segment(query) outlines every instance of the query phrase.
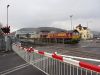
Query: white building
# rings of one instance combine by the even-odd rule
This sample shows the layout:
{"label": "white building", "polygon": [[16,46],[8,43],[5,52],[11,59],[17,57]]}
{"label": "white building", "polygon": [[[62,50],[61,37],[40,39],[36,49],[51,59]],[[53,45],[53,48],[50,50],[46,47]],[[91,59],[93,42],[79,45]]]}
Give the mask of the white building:
{"label": "white building", "polygon": [[86,39],[84,40],[88,39],[92,39],[93,37],[93,35],[90,30],[86,27],[82,27],[80,23],[76,28],[76,30],[80,33],[81,37],[81,39]]}
{"label": "white building", "polygon": [[17,30],[15,35],[16,37],[18,34],[19,37],[28,38],[26,37],[28,33],[30,36],[30,38],[38,38],[45,37],[48,33],[55,32],[62,32],[67,31],[62,29],[51,27],[40,27],[38,28],[23,28],[19,30]]}
{"label": "white building", "polygon": [[16,32],[15,36],[19,35],[19,37],[27,38],[27,35],[31,36],[28,38],[35,38],[36,36],[37,29],[35,28],[23,28],[21,29],[16,31]]}

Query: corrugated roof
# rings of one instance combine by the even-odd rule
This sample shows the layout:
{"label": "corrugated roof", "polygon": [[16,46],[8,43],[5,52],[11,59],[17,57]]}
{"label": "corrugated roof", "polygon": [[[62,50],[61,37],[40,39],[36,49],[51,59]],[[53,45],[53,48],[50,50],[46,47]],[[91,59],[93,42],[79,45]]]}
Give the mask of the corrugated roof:
{"label": "corrugated roof", "polygon": [[41,31],[58,31],[56,32],[66,31],[66,30],[58,28],[52,27],[39,27],[38,30]]}
{"label": "corrugated roof", "polygon": [[40,32],[45,31],[43,32],[47,31],[50,32],[51,31],[62,32],[60,31],[65,32],[66,30],[58,28],[50,27],[41,27],[37,28],[23,28],[17,31],[24,32],[28,32],[26,33],[32,32],[36,31],[34,32]]}
{"label": "corrugated roof", "polygon": [[37,31],[37,28],[21,28],[23,29],[19,29],[18,31]]}

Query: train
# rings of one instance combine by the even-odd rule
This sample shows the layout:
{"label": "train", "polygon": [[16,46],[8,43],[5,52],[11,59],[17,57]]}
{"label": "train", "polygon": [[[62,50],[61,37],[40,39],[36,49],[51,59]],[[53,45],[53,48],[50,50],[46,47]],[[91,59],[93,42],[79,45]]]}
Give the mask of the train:
{"label": "train", "polygon": [[72,30],[74,31],[63,32],[53,33],[49,33],[46,38],[53,40],[51,41],[55,40],[59,43],[72,44],[78,43],[80,40],[80,35],[78,31],[76,30]]}
{"label": "train", "polygon": [[[80,38],[80,33],[76,30],[70,30],[72,31],[67,31],[53,32],[47,32],[45,31],[37,35],[33,38],[31,38],[34,42],[35,43],[40,43],[44,44],[51,43],[59,43],[70,44],[74,44],[79,43],[81,36]],[[26,40],[28,40],[27,38]]]}

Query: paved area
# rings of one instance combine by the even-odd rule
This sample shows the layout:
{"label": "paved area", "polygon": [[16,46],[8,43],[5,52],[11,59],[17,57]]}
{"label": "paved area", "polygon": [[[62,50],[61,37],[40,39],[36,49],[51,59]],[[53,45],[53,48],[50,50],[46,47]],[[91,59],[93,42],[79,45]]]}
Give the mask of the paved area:
{"label": "paved area", "polygon": [[6,75],[47,75],[43,73],[36,68],[34,67],[33,69],[33,66],[29,66],[27,67],[26,67],[22,69],[15,71],[9,74]]}
{"label": "paved area", "polygon": [[[77,56],[84,57],[86,57],[100,59],[100,43],[85,42],[81,42],[81,43],[75,45],[71,45],[57,44],[51,44],[43,46],[38,46],[30,45],[39,50],[40,50],[52,53],[53,52],[57,52],[61,54]],[[0,75],[47,75],[45,74],[36,68],[31,65],[30,65],[23,60],[16,54],[13,52],[9,52],[11,53],[0,53]],[[50,71],[54,69],[50,68],[51,67],[55,66],[53,65],[54,66],[50,65],[50,67],[49,65]],[[28,46],[25,47],[30,47],[29,43]],[[42,62],[48,61],[46,60]],[[36,63],[38,64],[41,62]]]}
{"label": "paved area", "polygon": [[[61,54],[68,55],[76,56],[83,57],[96,59],[100,59],[100,48],[98,47],[99,48],[95,47],[82,47],[84,46],[77,47],[77,45],[67,45],[55,44],[57,45],[53,44],[52,45],[46,46],[40,46],[34,47],[33,45],[33,48],[44,51],[51,53],[56,52]],[[27,47],[27,46],[26,45],[26,47]]]}
{"label": "paved area", "polygon": [[[100,41],[99,43],[100,40],[89,40],[85,41],[80,41],[80,43],[76,44],[51,44],[43,45],[39,45],[35,46],[37,45],[26,43],[22,45],[26,47],[31,47],[31,46],[36,49],[38,50],[45,51],[50,53],[57,52],[59,54],[65,55],[78,56],[76,57],[90,58],[100,60]],[[94,64],[99,65],[100,65],[100,62],[95,62],[87,61],[92,63]],[[85,60],[80,60],[83,61]]]}
{"label": "paved area", "polygon": [[45,74],[36,68],[31,65],[30,65],[23,60],[16,54],[12,52],[10,53],[2,53],[2,55],[0,55],[0,75],[45,75]]}

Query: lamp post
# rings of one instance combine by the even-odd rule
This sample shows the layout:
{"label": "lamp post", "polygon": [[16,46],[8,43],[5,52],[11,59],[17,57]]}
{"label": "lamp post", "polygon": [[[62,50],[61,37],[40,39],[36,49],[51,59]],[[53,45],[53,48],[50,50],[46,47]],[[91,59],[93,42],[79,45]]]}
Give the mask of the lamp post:
{"label": "lamp post", "polygon": [[[11,46],[9,44],[8,39],[8,35],[5,35],[5,39],[6,45],[6,51],[9,51],[9,49]],[[7,5],[7,28],[8,26],[8,9],[10,5]]]}
{"label": "lamp post", "polygon": [[71,31],[72,29],[72,19],[73,15],[70,15],[71,25]]}
{"label": "lamp post", "polygon": [[10,5],[7,5],[7,28],[8,26],[8,9]]}

